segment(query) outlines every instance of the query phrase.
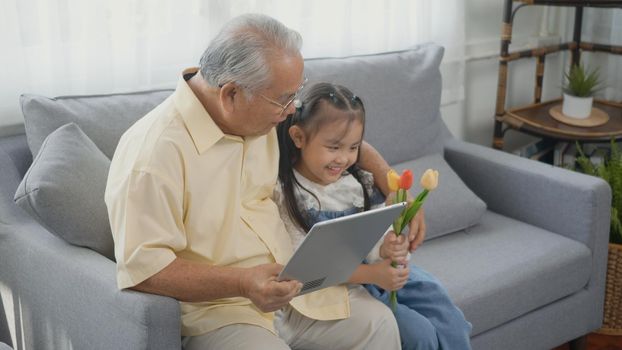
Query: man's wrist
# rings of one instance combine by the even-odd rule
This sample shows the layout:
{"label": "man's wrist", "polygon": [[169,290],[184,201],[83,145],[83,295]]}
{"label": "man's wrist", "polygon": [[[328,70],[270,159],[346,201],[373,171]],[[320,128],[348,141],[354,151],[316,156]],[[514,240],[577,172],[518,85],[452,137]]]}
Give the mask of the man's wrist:
{"label": "man's wrist", "polygon": [[246,269],[241,268],[241,269],[237,270],[239,271],[238,275],[237,288],[238,295],[245,298],[248,298],[248,288],[247,283],[249,279],[247,278],[246,273]]}

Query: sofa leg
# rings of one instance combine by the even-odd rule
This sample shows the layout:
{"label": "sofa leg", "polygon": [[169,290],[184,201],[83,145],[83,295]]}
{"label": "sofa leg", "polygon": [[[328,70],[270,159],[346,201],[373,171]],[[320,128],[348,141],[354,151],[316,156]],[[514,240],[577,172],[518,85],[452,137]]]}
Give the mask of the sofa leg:
{"label": "sofa leg", "polygon": [[587,348],[587,335],[585,335],[572,340],[568,343],[569,345],[569,349],[572,350],[586,350]]}

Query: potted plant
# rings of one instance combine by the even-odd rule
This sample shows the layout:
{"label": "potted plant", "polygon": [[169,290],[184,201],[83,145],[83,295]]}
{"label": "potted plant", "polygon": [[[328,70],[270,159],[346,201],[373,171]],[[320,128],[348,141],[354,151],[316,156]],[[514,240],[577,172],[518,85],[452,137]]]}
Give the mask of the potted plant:
{"label": "potted plant", "polygon": [[622,294],[622,154],[616,142],[612,138],[610,155],[606,156],[604,162],[598,165],[592,164],[590,160],[584,153],[577,142],[577,148],[579,155],[577,158],[577,163],[581,171],[587,174],[600,177],[610,184],[612,192],[612,199],[610,229],[608,261],[603,325],[599,332],[600,333],[612,335],[622,335],[622,301],[619,299]]}
{"label": "potted plant", "polygon": [[565,73],[566,83],[563,88],[563,96],[562,113],[566,116],[574,118],[583,119],[589,117],[592,109],[593,99],[594,93],[600,89],[599,72],[597,68],[590,70],[581,65],[574,64],[571,68],[569,72]]}

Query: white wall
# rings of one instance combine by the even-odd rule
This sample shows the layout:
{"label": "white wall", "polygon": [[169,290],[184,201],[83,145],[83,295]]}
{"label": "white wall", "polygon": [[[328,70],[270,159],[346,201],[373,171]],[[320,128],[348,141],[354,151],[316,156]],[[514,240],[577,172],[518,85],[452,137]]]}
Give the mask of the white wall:
{"label": "white wall", "polygon": [[[462,96],[458,101],[442,105],[441,109],[445,122],[456,137],[487,146],[491,146],[492,140],[497,84],[498,61],[503,5],[503,0],[466,0],[466,39],[465,46],[466,64],[464,68],[465,84]],[[525,49],[538,35],[541,30],[552,32],[550,38],[559,40],[560,33],[565,37],[562,41],[567,41],[572,22],[574,10],[563,8],[551,8],[547,10],[542,6],[530,6],[519,10],[514,22],[513,42],[509,50]],[[513,107],[530,103],[533,98],[533,91],[535,76],[535,59],[524,59],[509,63],[507,107]],[[543,100],[554,98],[560,96],[562,77],[563,62],[567,62],[567,53],[561,53],[547,56],[545,72]],[[0,135],[13,134],[23,130],[22,115],[8,115],[0,112]],[[533,138],[511,131],[506,134],[506,149],[513,149]],[[443,79],[452,79],[448,75]],[[544,27],[542,24],[545,15]]]}

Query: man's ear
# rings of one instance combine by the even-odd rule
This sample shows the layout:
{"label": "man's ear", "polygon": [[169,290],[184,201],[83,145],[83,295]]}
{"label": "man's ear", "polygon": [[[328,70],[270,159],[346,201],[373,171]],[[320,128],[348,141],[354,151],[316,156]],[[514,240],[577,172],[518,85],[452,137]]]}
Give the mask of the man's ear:
{"label": "man's ear", "polygon": [[294,125],[290,127],[288,131],[290,136],[294,143],[297,148],[302,148],[305,142],[305,134],[303,130],[298,126]]}
{"label": "man's ear", "polygon": [[237,85],[233,82],[231,82],[223,85],[220,89],[219,98],[221,102],[222,107],[226,112],[230,113],[234,111],[235,107],[235,98],[238,97],[239,90]]}

